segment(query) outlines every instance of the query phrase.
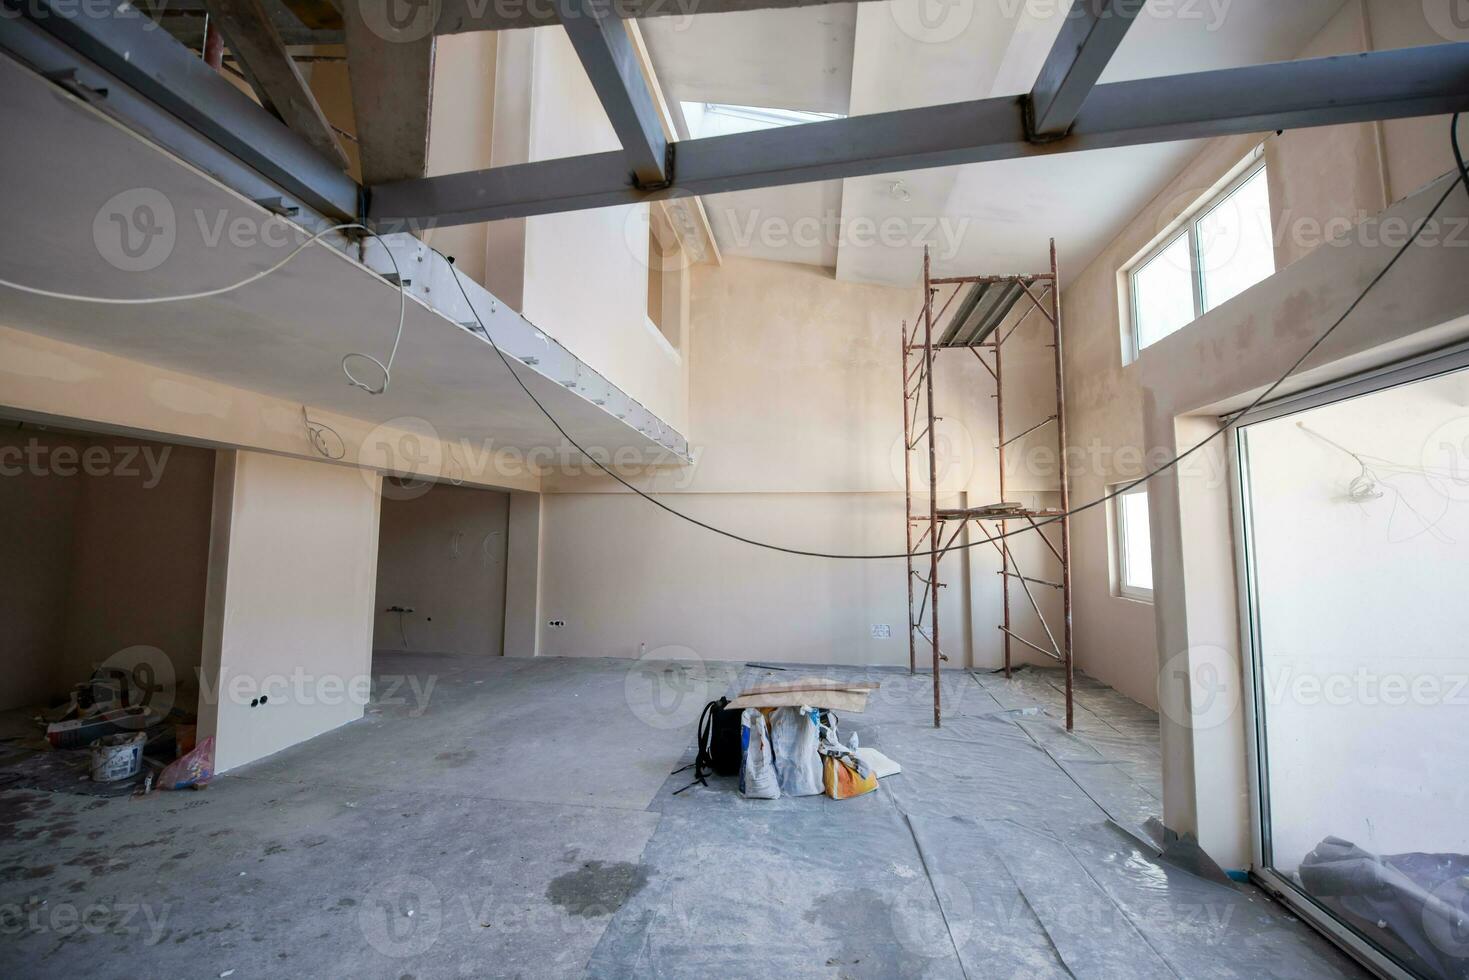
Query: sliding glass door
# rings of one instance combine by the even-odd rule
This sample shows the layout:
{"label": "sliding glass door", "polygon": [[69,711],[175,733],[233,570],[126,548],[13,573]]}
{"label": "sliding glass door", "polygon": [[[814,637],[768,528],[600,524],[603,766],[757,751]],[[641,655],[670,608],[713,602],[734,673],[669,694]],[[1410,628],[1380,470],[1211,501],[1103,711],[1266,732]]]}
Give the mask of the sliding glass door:
{"label": "sliding glass door", "polygon": [[1425,977],[1469,978],[1469,369],[1456,353],[1302,397],[1249,416],[1235,427],[1244,626],[1249,639],[1257,815],[1257,865],[1264,880],[1311,918],[1381,966]]}

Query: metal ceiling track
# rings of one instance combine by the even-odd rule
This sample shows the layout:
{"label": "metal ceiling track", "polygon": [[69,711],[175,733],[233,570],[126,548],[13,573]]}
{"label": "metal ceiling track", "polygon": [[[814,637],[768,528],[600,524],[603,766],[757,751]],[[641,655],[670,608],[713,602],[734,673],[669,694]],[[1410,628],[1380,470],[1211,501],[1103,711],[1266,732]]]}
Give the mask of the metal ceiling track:
{"label": "metal ceiling track", "polygon": [[[1060,662],[1065,676],[1066,728],[1071,730],[1074,721],[1071,560],[1061,313],[1055,241],[1050,241],[1050,271],[1025,275],[934,278],[925,250],[923,305],[912,325],[904,321],[901,334],[903,391],[905,514],[910,672],[916,672],[920,647],[930,651],[933,677],[934,727],[942,727],[940,670],[947,657],[940,647],[939,609],[941,559],[955,548],[961,535],[971,529],[996,549],[1002,585],[1003,668],[1007,679],[1011,674],[1014,642]],[[979,507],[940,508],[933,362],[940,351],[968,349],[993,378],[996,408],[999,502]],[[1055,412],[1017,433],[1006,435],[1002,346],[1036,314],[1048,333],[1054,357]],[[1006,451],[1017,439],[1054,424],[1058,450],[1058,507],[1037,509],[1007,502]],[[1025,575],[1006,536],[1013,523],[1038,536],[1058,569],[1056,580]],[[1045,643],[1025,638],[1015,627],[1011,613],[1012,583],[1024,596],[1045,635]],[[1059,639],[1031,586],[1060,592],[1062,619]],[[914,489],[915,459],[918,472],[926,473],[926,494],[920,495],[916,509]],[[963,297],[940,334],[939,324],[962,293]],[[944,290],[949,295],[936,310],[937,300]],[[1056,528],[1055,542],[1046,528]]]}
{"label": "metal ceiling track", "polygon": [[260,106],[136,8],[119,1],[103,16],[94,4],[53,4],[53,0],[0,0],[0,48],[119,122],[252,199],[286,195],[290,202],[333,220],[352,220],[361,215],[361,190],[357,183],[310,143]]}
{"label": "metal ceiling track", "polygon": [[672,143],[673,183],[659,191],[642,191],[630,177],[626,153],[620,150],[384,184],[370,188],[367,217],[374,222],[429,220],[448,225],[619,205],[683,195],[699,195],[1060,153],[1447,113],[1469,109],[1469,43],[1452,43],[1110,83],[1091,87],[1073,123],[1059,137],[1035,133],[1030,125],[1034,97],[1004,97],[900,110],[754,132]]}
{"label": "metal ceiling track", "polygon": [[[646,82],[628,69],[616,4],[609,19],[594,0],[558,0],[570,34],[624,147],[608,152],[359,187],[339,166],[242,93],[127,0],[112,0],[109,10],[55,0],[0,0],[0,50],[6,50],[63,86],[84,92],[113,117],[252,197],[259,183],[238,172],[241,163],[303,207],[333,218],[364,218],[382,231],[410,230],[633,203],[650,200],[1131,145],[1446,113],[1469,109],[1469,43],[1431,45],[1097,85],[1096,81],[1141,9],[1138,0],[1075,0],[1036,84],[1028,95],[931,106],[662,145],[648,123]],[[466,21],[441,32],[477,29]]]}

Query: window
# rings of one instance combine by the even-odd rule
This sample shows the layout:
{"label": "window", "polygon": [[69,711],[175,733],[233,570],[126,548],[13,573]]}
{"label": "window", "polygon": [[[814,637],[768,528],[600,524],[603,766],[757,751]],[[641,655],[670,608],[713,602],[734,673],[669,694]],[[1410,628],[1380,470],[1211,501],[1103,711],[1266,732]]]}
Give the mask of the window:
{"label": "window", "polygon": [[1151,602],[1153,591],[1153,576],[1147,491],[1145,482],[1125,490],[1112,499],[1114,535],[1113,548],[1117,594],[1124,597]]}
{"label": "window", "polygon": [[681,335],[686,303],[687,283],[684,274],[685,264],[682,248],[669,217],[661,203],[648,204],[647,299],[647,320],[677,353],[681,348]]}
{"label": "window", "polygon": [[1132,326],[1133,356],[1275,272],[1269,197],[1262,149],[1258,147],[1242,165],[1243,170],[1216,194],[1185,215],[1181,228],[1138,259],[1128,271]]}
{"label": "window", "polygon": [[841,114],[815,112],[800,110],[702,102],[680,102],[691,139],[750,132],[820,121],[844,118]]}
{"label": "window", "polygon": [[1377,976],[1462,977],[1469,940],[1464,912],[1469,902],[1469,823],[1464,816],[1465,677],[1469,677],[1469,605],[1461,601],[1469,583],[1463,543],[1469,536],[1469,485],[1463,479],[1469,429],[1463,406],[1469,381],[1463,347],[1282,400],[1239,421],[1234,433],[1236,523],[1250,708],[1255,848],[1253,871],[1291,906],[1371,964]]}

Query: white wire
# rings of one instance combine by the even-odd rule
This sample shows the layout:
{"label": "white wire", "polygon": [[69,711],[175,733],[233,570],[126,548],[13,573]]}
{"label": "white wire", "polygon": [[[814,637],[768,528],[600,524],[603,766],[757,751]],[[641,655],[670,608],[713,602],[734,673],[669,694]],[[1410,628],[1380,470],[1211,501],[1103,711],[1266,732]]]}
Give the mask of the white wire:
{"label": "white wire", "polygon": [[[110,305],[147,305],[179,302],[208,298],[228,293],[263,279],[285,266],[307,247],[330,233],[358,228],[368,236],[381,242],[397,276],[400,299],[398,323],[394,341],[386,363],[362,352],[350,352],[343,356],[340,363],[349,383],[371,395],[379,395],[386,391],[391,378],[391,368],[401,341],[406,312],[406,292],[401,271],[386,241],[366,226],[357,222],[348,222],[327,227],[313,234],[275,264],[234,283],[213,289],[165,296],[129,298],[91,296],[48,290],[0,278],[0,286],[39,296],[76,302]],[[384,373],[382,384],[376,387],[367,384],[354,375],[347,364],[354,357],[368,360]]]}

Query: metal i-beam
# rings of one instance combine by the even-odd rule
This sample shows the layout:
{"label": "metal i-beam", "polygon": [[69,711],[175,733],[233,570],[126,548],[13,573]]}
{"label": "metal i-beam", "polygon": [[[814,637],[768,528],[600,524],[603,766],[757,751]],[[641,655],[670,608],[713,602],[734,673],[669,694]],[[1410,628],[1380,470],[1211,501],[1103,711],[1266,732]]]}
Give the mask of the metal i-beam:
{"label": "metal i-beam", "polygon": [[427,170],[436,45],[429,20],[435,7],[432,3],[411,4],[398,0],[351,0],[343,4],[344,34],[360,170],[365,184],[420,178]]}
{"label": "metal i-beam", "polygon": [[[439,35],[488,30],[495,31],[554,25],[557,20],[555,4],[535,0],[516,0],[512,2],[489,2],[485,0],[427,0],[421,6],[435,10],[434,32]],[[743,12],[771,9],[789,9],[830,4],[833,0],[605,0],[611,15],[621,19],[637,19]]]}
{"label": "metal i-beam", "polygon": [[260,0],[204,0],[212,23],[219,27],[229,47],[241,63],[253,87],[263,102],[271,106],[286,124],[342,170],[348,169],[348,160],[316,99],[296,65]]}
{"label": "metal i-beam", "polygon": [[[41,0],[0,0],[0,48],[61,84],[82,93],[94,106],[225,182],[239,162],[312,210],[333,218],[352,218],[359,213],[360,188],[352,179],[196,55],[158,27],[134,6],[117,0],[108,10]],[[231,159],[222,162],[215,146]]]}
{"label": "metal i-beam", "polygon": [[1065,152],[1446,113],[1469,109],[1469,43],[1450,43],[1112,83],[1095,87],[1067,137],[1048,143],[1029,140],[1021,98],[1007,97],[911,109],[677,143],[677,169],[672,186],[649,195],[630,181],[622,152],[609,152],[380,185],[370,188],[368,218],[386,226],[411,218],[449,225],[625,204],[685,194],[704,194]]}
{"label": "metal i-beam", "polygon": [[1029,96],[1028,108],[1031,137],[1041,141],[1063,137],[1075,122],[1084,103],[1146,0],[1075,0],[1064,21],[1059,35],[1048,55]]}
{"label": "metal i-beam", "polygon": [[643,77],[632,42],[625,25],[612,11],[612,0],[557,0],[557,10],[563,25],[621,144],[636,185],[643,189],[657,188],[668,183],[668,144],[659,114]]}

